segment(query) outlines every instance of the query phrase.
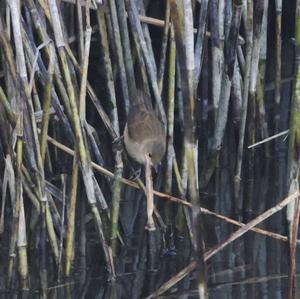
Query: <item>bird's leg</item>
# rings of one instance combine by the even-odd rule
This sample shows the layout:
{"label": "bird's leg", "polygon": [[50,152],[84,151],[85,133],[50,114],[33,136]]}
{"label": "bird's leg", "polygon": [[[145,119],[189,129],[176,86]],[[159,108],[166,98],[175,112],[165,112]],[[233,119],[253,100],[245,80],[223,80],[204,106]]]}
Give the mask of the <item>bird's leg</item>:
{"label": "bird's leg", "polygon": [[147,224],[146,229],[153,231],[155,230],[155,225],[153,217],[154,205],[153,188],[153,184],[151,171],[151,167],[152,163],[150,158],[147,154],[146,159],[145,171],[146,183],[146,187],[147,207]]}
{"label": "bird's leg", "polygon": [[119,151],[123,151],[124,145],[123,146],[123,141],[124,137],[122,136],[118,136],[120,137],[116,137],[112,142],[112,148],[114,152]]}

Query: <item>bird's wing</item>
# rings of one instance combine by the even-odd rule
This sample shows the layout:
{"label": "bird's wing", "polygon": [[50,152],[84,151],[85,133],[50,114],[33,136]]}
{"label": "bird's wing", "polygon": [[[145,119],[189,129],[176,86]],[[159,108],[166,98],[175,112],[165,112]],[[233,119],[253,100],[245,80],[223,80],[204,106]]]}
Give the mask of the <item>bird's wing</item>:
{"label": "bird's wing", "polygon": [[142,142],[146,139],[154,139],[158,137],[161,133],[161,124],[154,111],[150,111],[143,109],[137,109],[129,113],[127,122],[128,128],[128,133],[131,139],[137,142]]}

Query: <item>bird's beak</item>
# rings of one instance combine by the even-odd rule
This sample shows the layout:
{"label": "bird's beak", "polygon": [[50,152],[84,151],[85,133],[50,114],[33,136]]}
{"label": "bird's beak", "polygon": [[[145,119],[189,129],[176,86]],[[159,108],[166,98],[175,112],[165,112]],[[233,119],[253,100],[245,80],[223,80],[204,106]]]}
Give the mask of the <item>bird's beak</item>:
{"label": "bird's beak", "polygon": [[158,171],[158,166],[161,164],[157,165],[154,165],[150,156],[148,156],[147,159],[151,169],[152,168],[153,168],[156,174]]}

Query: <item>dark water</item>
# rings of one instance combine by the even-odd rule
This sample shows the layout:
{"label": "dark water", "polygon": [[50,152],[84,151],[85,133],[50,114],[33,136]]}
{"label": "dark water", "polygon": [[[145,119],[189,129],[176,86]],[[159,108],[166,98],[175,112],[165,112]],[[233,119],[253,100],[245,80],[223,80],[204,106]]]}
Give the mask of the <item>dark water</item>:
{"label": "dark water", "polygon": [[[287,298],[287,267],[288,257],[286,247],[282,242],[274,240],[252,233],[247,233],[250,235],[236,241],[214,257],[208,262],[209,294],[209,298],[215,299],[254,298],[273,298],[282,299]],[[79,281],[71,281],[61,285],[57,285],[50,287],[47,294],[47,298],[136,298],[145,298],[149,293],[157,288],[167,279],[181,269],[179,266],[183,262],[178,255],[173,252],[172,254],[166,254],[159,259],[159,264],[157,269],[151,271],[147,270],[146,263],[144,269],[140,264],[138,271],[134,271],[132,263],[134,256],[123,258],[127,262],[123,265],[123,273],[120,271],[115,282],[108,282],[106,276],[97,276],[95,272],[87,273],[87,279],[83,284]],[[197,291],[197,278],[195,273],[191,273],[167,292],[157,298],[198,298]],[[0,298],[42,298],[38,291],[27,293],[9,293],[2,292]],[[252,255],[245,258],[249,262],[246,264],[240,259],[241,253],[246,251],[247,243],[251,241]],[[295,298],[300,298],[300,292],[298,287]],[[281,264],[276,267],[272,264],[279,262]],[[280,272],[271,272],[277,268]],[[297,282],[299,282],[299,276],[297,276]]]}

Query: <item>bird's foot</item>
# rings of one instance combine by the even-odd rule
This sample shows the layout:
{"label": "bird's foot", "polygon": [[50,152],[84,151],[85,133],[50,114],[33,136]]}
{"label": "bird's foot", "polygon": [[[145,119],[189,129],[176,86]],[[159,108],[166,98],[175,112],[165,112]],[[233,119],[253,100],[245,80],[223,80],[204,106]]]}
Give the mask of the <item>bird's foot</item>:
{"label": "bird's foot", "polygon": [[122,136],[118,137],[116,137],[112,142],[112,148],[114,152],[121,151],[123,151],[124,145],[123,146],[123,141],[124,137]]}

